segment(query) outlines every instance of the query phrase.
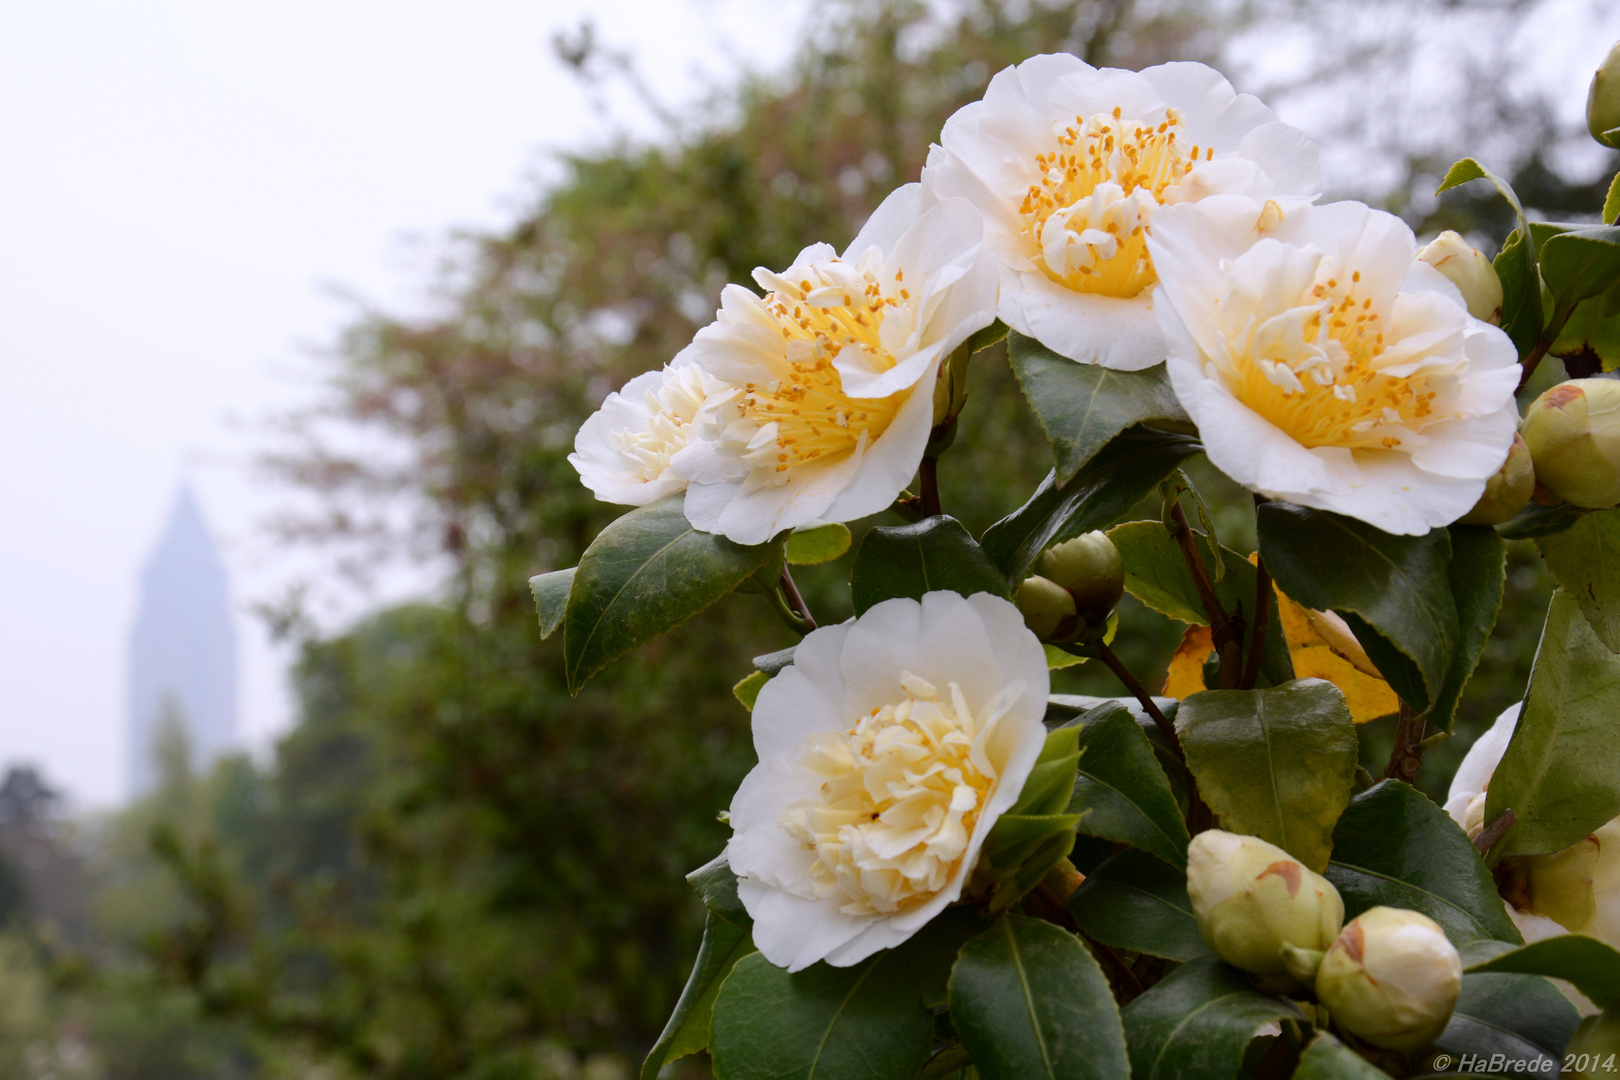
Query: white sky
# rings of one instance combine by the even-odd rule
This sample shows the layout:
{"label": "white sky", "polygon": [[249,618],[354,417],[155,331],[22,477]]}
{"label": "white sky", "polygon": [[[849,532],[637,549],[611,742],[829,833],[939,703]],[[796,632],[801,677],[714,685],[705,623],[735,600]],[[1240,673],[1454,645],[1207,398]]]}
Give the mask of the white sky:
{"label": "white sky", "polygon": [[549,38],[593,8],[602,41],[634,50],[665,99],[686,100],[699,85],[696,70],[723,78],[742,62],[767,70],[787,58],[803,0],[768,5],[737,0],[231,0],[55,0],[0,4],[0,527],[0,762],[37,762],[83,806],[106,805],[122,796],[125,656],[140,566],[155,541],[180,478],[190,476],[232,572],[242,656],[241,720],[250,743],[261,748],[290,720],[282,663],[247,606],[278,591],[289,564],[255,529],[274,502],[243,468],[266,439],[256,425],[276,405],[300,401],[310,348],[331,342],[354,310],[330,291],[335,284],[408,312],[446,232],[453,227],[498,228],[512,219],[547,151],[591,141],[600,126],[577,87],[550,57]]}
{"label": "white sky", "polygon": [[[247,608],[316,563],[273,549],[257,525],[278,503],[245,468],[267,439],[259,424],[272,410],[306,399],[311,349],[330,344],[355,311],[331,292],[338,285],[396,311],[411,311],[450,228],[498,229],[512,220],[552,151],[600,138],[600,121],[548,51],[549,36],[592,11],[604,42],[632,50],[665,100],[688,100],[705,78],[725,79],[742,64],[770,71],[789,56],[806,0],[279,0],[54,0],[0,4],[0,618],[0,762],[37,762],[83,806],[108,806],[123,794],[125,653],[139,568],[156,539],[179,479],[191,478],[232,572],[241,644],[241,720],[250,745],[263,749],[290,720],[283,661]],[[1595,0],[1544,0],[1541,27],[1524,41],[1568,117],[1580,115],[1586,80],[1613,35],[1566,32],[1587,19],[1619,34],[1614,12]],[[1355,188],[1352,177],[1326,176],[1329,188]],[[1283,114],[1310,130],[1309,117]]]}

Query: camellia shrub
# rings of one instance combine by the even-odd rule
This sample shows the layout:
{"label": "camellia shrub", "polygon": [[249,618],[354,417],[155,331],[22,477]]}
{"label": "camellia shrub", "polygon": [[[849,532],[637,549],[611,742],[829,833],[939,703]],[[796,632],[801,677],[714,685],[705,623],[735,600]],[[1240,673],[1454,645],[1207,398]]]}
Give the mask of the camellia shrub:
{"label": "camellia shrub", "polygon": [[[580,428],[572,463],[598,498],[634,508],[599,533],[576,567],[532,579],[543,634],[561,633],[570,687],[732,592],[759,593],[802,639],[737,682],[759,758],[726,811],[731,841],[689,879],[709,911],[693,974],[641,1075],[703,1049],[721,1078],[1305,1077],[1613,1070],[1620,980],[1620,589],[1620,385],[1606,374],[1620,359],[1620,178],[1594,226],[1526,221],[1509,186],[1470,158],[1454,165],[1441,188],[1488,179],[1520,216],[1494,263],[1452,232],[1421,248],[1401,219],[1356,202],[1322,203],[1311,140],[1205,65],[1177,62],[1130,73],[1045,54],[1003,71],[945,126],[919,181],[893,191],[842,253],[823,243],[724,292],[717,318],[661,370],[635,377]],[[960,425],[973,423],[965,375],[977,352],[1000,340],[1053,451],[1054,469],[1022,506],[975,537],[942,507],[937,478]],[[1495,626],[1508,538],[1533,538],[1557,583],[1527,693],[1468,754],[1443,810],[1412,787],[1426,749],[1449,734],[1458,702]],[[1159,696],[1113,650],[1124,593],[1187,626]],[[852,620],[821,626],[794,584],[791,567],[837,560],[851,547],[849,523],[887,511],[903,521],[866,530],[851,563]],[[1181,466],[1197,453],[1253,495],[1257,553],[1226,548]],[[1105,665],[1128,692],[1118,699],[1052,695],[1049,671],[1081,662]],[[1396,716],[1396,745],[1381,779],[1359,765],[1356,723]],[[1603,140],[1620,131],[1620,61],[1594,81],[1589,126]],[[1555,384],[1521,415],[1516,396],[1548,354],[1591,376]]]}

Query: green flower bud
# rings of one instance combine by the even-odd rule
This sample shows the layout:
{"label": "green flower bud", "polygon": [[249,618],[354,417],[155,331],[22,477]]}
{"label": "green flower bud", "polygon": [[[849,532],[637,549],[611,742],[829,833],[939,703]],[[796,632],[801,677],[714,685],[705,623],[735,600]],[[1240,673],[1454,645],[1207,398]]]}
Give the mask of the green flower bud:
{"label": "green flower bud", "polygon": [[1555,495],[1575,505],[1590,508],[1607,508],[1620,501],[1620,381],[1602,378],[1569,380],[1550,389],[1532,404],[1521,430],[1533,462],[1536,480]]}
{"label": "green flower bud", "polygon": [[1044,577],[1033,576],[1020,583],[1015,601],[1030,630],[1043,641],[1063,640],[1073,633],[1078,623],[1074,597],[1068,590]]}
{"label": "green flower bud", "polygon": [[1468,244],[1456,231],[1447,230],[1418,252],[1418,258],[1438,270],[1457,287],[1462,294],[1470,314],[1477,318],[1494,324],[1499,323],[1503,298],[1501,282],[1490,261],[1477,249]]}
{"label": "green flower bud", "polygon": [[1620,127],[1620,42],[1616,42],[1594,75],[1590,85],[1587,103],[1587,119],[1589,131],[1595,140],[1612,148],[1620,148],[1620,142],[1608,133]]}
{"label": "green flower bud", "polygon": [[1501,469],[1488,480],[1481,500],[1457,523],[1472,525],[1496,525],[1507,521],[1520,511],[1530,500],[1535,487],[1535,474],[1529,450],[1522,437],[1516,434],[1508,457]]}
{"label": "green flower bud", "polygon": [[1581,1024],[1565,1051],[1566,1070],[1563,1075],[1581,1080],[1612,1080],[1613,1074],[1620,1065],[1620,1038],[1620,1012],[1611,1009],[1601,1014],[1587,1017]]}
{"label": "green flower bud", "polygon": [[1342,1028],[1379,1048],[1410,1052],[1430,1045],[1445,1029],[1459,996],[1462,970],[1459,955],[1438,925],[1424,914],[1402,909],[1374,907],[1346,925],[1324,957],[1316,977],[1316,993],[1333,1018]]}
{"label": "green flower bud", "polygon": [[1035,572],[1073,592],[1077,612],[1091,624],[1101,624],[1120,601],[1124,592],[1124,575],[1122,559],[1115,545],[1103,532],[1094,531],[1050,548],[1041,554],[1035,564]]}
{"label": "green flower bud", "polygon": [[1257,838],[1209,829],[1194,837],[1188,851],[1187,886],[1200,934],[1212,950],[1224,960],[1252,974],[1270,978],[1295,978],[1307,984],[1321,953],[1332,943],[1343,921],[1343,904],[1335,886],[1276,846]]}

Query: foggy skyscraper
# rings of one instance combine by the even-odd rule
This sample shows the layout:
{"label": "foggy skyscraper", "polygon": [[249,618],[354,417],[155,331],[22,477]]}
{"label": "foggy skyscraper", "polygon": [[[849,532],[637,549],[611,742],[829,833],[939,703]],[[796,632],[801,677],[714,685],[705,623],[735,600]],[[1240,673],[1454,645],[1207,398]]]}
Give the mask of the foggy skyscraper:
{"label": "foggy skyscraper", "polygon": [[181,486],[161,538],[142,571],[139,600],[130,649],[128,772],[130,796],[146,794],[157,782],[153,740],[165,715],[177,715],[185,724],[195,765],[204,766],[236,745],[236,653],[225,569],[188,486]]}

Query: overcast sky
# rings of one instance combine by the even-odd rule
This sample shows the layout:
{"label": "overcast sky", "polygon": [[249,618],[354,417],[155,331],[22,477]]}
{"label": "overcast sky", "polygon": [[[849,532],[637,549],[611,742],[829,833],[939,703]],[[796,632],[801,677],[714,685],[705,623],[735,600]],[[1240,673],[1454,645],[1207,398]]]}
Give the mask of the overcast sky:
{"label": "overcast sky", "polygon": [[666,98],[688,100],[706,77],[726,78],[742,61],[768,70],[789,56],[802,1],[767,4],[713,0],[230,0],[52,0],[0,6],[0,522],[0,762],[35,761],[82,806],[105,806],[122,796],[126,651],[138,576],[182,477],[191,479],[231,570],[242,651],[241,721],[249,743],[262,748],[289,721],[282,662],[247,607],[277,590],[290,567],[254,527],[273,504],[244,468],[264,440],[261,418],[308,393],[311,347],[330,343],[354,311],[334,286],[409,312],[451,227],[498,228],[513,219],[550,151],[599,138],[599,121],[549,52],[549,37],[593,10],[602,39],[637,52],[651,81]]}

